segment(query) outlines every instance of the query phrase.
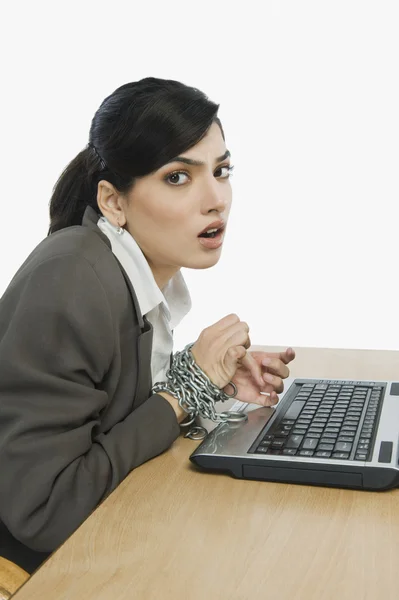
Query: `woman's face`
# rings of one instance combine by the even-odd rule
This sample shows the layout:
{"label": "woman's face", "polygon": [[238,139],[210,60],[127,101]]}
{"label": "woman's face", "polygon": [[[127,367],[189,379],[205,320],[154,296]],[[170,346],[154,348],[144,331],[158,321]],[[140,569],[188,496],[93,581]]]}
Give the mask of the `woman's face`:
{"label": "woman's face", "polygon": [[[198,235],[216,221],[222,220],[227,224],[232,198],[232,192],[229,176],[230,157],[225,157],[226,147],[219,126],[214,122],[207,133],[200,142],[179,157],[181,158],[202,161],[202,165],[193,165],[177,161],[170,162],[151,174],[137,179],[129,196],[115,198],[115,194],[107,196],[109,188],[104,189],[98,198],[100,208],[105,216],[116,225],[118,219],[120,225],[125,227],[134,238],[145,256],[151,268],[158,286],[162,289],[171,277],[182,267],[197,269],[209,268],[217,263],[221,255],[222,243],[216,248],[210,248],[203,244],[216,244],[219,240],[223,241],[223,232],[213,241],[200,239]],[[105,181],[99,183],[99,192],[102,183],[110,185]]]}

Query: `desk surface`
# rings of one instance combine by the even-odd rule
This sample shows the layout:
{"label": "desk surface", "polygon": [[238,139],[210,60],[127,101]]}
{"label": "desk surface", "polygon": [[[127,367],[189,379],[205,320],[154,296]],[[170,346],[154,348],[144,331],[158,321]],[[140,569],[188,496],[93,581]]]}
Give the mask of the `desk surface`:
{"label": "desk surface", "polygon": [[[232,479],[229,475],[203,473],[192,467],[187,458],[199,443],[180,437],[169,451],[134,470],[107,499],[28,581],[13,598],[17,600],[77,599],[91,600],[174,599],[205,600],[258,600],[395,599],[399,597],[397,572],[399,561],[399,490],[370,492]],[[305,377],[369,379],[399,379],[399,352],[298,348],[296,360],[291,364],[291,375]]]}

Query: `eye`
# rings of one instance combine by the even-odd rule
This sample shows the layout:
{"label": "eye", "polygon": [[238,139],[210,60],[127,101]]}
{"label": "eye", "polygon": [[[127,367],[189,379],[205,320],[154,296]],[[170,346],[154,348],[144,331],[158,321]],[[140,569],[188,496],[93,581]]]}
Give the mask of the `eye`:
{"label": "eye", "polygon": [[[185,171],[175,171],[165,176],[164,180],[172,185],[176,187],[183,185],[185,181],[179,183],[178,180],[179,176],[183,175],[184,176],[189,177],[189,174]],[[218,178],[227,179],[232,176],[232,172],[235,166],[223,165],[216,170],[215,173],[224,169],[228,170],[225,176]],[[173,177],[174,181],[170,181]]]}
{"label": "eye", "polygon": [[[174,172],[169,174],[165,177],[165,181],[169,182],[170,183],[175,186],[179,186],[183,184],[184,182],[182,183],[177,181],[180,175],[184,175],[188,178],[188,174],[186,172],[182,171],[176,171]],[[174,178],[174,181],[171,181],[172,178]]]}
{"label": "eye", "polygon": [[227,175],[222,179],[228,178],[232,176],[232,172],[234,168],[234,166],[224,165],[220,167],[216,170],[218,171],[222,169],[227,169]]}

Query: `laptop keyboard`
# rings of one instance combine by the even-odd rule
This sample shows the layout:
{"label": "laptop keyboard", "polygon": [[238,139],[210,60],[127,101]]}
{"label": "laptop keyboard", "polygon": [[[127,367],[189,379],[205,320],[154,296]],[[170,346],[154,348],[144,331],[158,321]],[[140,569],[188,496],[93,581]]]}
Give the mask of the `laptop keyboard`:
{"label": "laptop keyboard", "polygon": [[365,461],[370,460],[376,426],[380,412],[383,387],[378,385],[352,385],[347,382],[337,382],[332,384],[320,383],[304,383],[299,385],[295,382],[298,387],[298,391],[285,414],[274,422],[257,444],[254,451],[259,454],[297,456]]}

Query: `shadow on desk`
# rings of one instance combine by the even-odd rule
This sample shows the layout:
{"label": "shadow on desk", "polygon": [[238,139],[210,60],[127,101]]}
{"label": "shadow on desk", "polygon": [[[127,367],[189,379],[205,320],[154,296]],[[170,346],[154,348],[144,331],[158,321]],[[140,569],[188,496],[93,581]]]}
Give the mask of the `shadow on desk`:
{"label": "shadow on desk", "polygon": [[2,522],[0,522],[0,556],[15,564],[29,574],[31,574],[53,553],[49,552],[38,552],[29,548],[14,538]]}

